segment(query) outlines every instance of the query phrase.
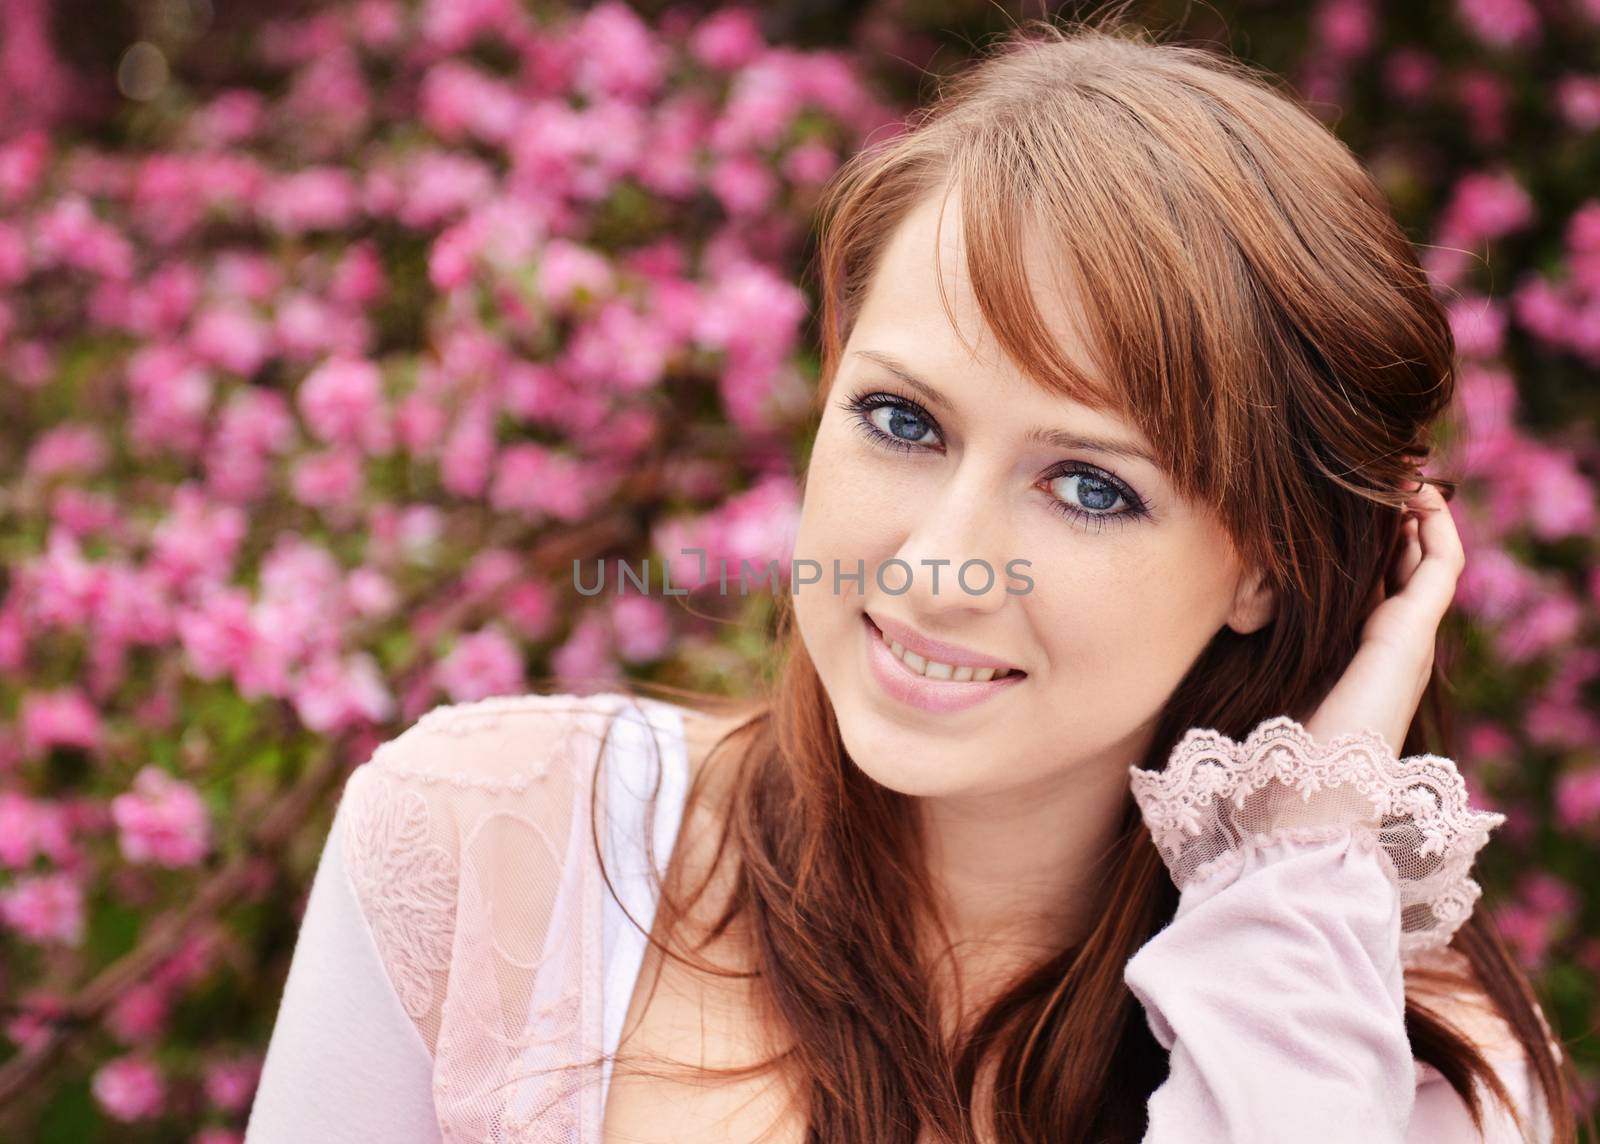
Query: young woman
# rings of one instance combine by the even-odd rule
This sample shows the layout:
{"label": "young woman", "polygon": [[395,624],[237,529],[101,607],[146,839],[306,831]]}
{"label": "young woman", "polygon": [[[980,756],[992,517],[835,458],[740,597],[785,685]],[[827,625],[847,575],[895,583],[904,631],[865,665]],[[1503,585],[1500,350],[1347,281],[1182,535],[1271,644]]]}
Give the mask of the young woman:
{"label": "young woman", "polygon": [[757,702],[543,692],[435,709],[350,776],[314,883],[250,1126],[249,1141],[833,1142],[1570,1141],[1565,1056],[1483,914],[1469,868],[1501,817],[1471,808],[1436,714],[1435,640],[1464,560],[1439,478],[1421,475],[1453,382],[1451,331],[1409,244],[1356,159],[1296,103],[1235,62],[1121,31],[1034,26],[970,71],[906,133],[856,156],[834,182],[822,216],[823,374],[793,567],[815,570],[782,596],[776,680]]}

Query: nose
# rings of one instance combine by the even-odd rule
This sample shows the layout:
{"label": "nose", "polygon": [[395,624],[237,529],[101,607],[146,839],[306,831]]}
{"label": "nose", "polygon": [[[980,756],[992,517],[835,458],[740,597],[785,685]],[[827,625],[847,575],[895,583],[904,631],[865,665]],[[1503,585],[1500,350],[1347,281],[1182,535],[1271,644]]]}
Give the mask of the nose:
{"label": "nose", "polygon": [[[1017,582],[1008,576],[1006,564],[1015,554],[1008,551],[1009,513],[995,483],[975,470],[957,474],[913,513],[913,528],[895,555],[910,568],[909,585],[900,597],[914,614],[935,618],[942,614],[994,612],[1005,605],[1008,585],[1015,587]],[[887,568],[882,582],[892,585],[906,581],[906,569]]]}

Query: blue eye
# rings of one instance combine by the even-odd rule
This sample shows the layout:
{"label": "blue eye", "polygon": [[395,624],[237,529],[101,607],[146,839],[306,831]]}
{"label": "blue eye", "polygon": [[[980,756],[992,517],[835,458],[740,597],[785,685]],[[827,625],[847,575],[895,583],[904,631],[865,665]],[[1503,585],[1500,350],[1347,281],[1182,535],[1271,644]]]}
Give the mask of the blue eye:
{"label": "blue eye", "polygon": [[876,433],[879,441],[906,450],[918,448],[920,440],[934,430],[930,419],[896,401],[863,403],[858,411],[859,422]]}
{"label": "blue eye", "polygon": [[[1149,516],[1149,505],[1126,484],[1102,469],[1080,462],[1064,462],[1040,480],[1043,486],[1063,485],[1078,502],[1074,504],[1051,492],[1048,498],[1050,507],[1062,515],[1099,531],[1108,524],[1124,525],[1134,518]],[[902,453],[924,452],[936,447],[923,441],[929,434],[938,437],[937,422],[917,402],[884,392],[865,392],[850,396],[840,407],[850,414],[852,426],[876,446]],[[1119,502],[1125,507],[1112,512]]]}

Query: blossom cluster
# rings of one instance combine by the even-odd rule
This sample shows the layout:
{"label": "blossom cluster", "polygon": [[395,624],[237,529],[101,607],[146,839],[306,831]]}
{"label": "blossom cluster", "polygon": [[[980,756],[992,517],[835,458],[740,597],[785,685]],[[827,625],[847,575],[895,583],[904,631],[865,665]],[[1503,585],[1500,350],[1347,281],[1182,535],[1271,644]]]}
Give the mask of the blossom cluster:
{"label": "blossom cluster", "polygon": [[[238,1137],[263,1047],[224,1025],[196,1044],[208,994],[230,989],[267,1019],[283,967],[241,937],[296,913],[251,827],[324,750],[336,753],[334,778],[431,705],[523,690],[538,666],[560,686],[597,686],[676,657],[708,675],[735,670],[705,620],[640,593],[585,599],[569,589],[572,559],[646,555],[686,535],[718,557],[785,562],[798,499],[792,443],[809,410],[804,335],[812,304],[796,281],[816,195],[846,153],[901,122],[845,53],[772,44],[749,9],[646,20],[616,1],[539,19],[514,0],[364,0],[257,27],[234,87],[173,79],[114,145],[62,122],[22,124],[0,139],[0,373],[5,379],[6,576],[0,596],[0,680],[8,733],[0,736],[0,941],[36,953],[2,1030],[24,1060],[88,1025],[103,1058],[88,1089],[113,1121],[183,1123],[211,1144]],[[155,966],[87,1015],[80,999],[129,958],[149,956]],[[226,884],[223,912],[162,931],[193,897]],[[324,783],[301,840],[319,839],[336,783]],[[302,890],[308,854],[278,857]]]}

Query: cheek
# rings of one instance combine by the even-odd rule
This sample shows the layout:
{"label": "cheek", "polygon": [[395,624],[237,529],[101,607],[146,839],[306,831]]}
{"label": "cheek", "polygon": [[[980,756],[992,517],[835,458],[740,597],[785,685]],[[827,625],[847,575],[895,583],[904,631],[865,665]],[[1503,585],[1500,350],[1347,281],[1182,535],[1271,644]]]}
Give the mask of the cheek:
{"label": "cheek", "polygon": [[830,423],[819,431],[809,463],[797,537],[796,554],[823,562],[830,569],[833,558],[852,565],[856,558],[872,559],[874,538],[884,536],[894,523],[894,507],[904,496],[889,483],[882,468],[874,467],[844,426]]}
{"label": "cheek", "polygon": [[1038,577],[1033,606],[1034,620],[1050,645],[1050,661],[1072,677],[1093,675],[1108,685],[1124,683],[1147,692],[1159,682],[1175,684],[1220,626],[1226,613],[1227,587],[1203,555],[1182,547],[1152,542],[1153,530],[1143,537],[1130,527],[1125,540],[1091,536],[1074,542],[1056,565],[1068,571],[1056,583]]}

